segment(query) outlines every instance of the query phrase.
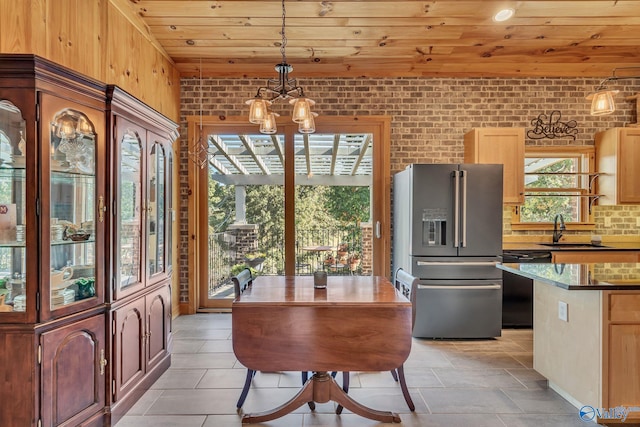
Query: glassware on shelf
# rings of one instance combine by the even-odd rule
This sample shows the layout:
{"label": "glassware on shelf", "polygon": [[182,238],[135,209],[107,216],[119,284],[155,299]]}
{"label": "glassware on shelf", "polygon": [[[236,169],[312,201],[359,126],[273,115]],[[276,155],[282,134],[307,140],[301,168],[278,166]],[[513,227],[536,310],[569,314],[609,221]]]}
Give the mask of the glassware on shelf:
{"label": "glassware on shelf", "polygon": [[27,252],[25,243],[26,189],[25,156],[27,148],[25,139],[26,131],[26,123],[20,110],[8,100],[0,100],[0,273],[0,312],[26,312],[26,260]]}
{"label": "glassware on shelf", "polygon": [[93,225],[96,219],[95,203],[96,197],[96,174],[95,162],[96,144],[94,126],[83,112],[68,108],[55,114],[51,123],[51,170],[50,231],[51,235],[50,266],[51,270],[50,297],[50,310],[61,309],[78,301],[95,296],[95,253],[96,249]]}
{"label": "glassware on shelf", "polygon": [[57,114],[52,123],[52,163],[54,169],[61,168],[86,174],[93,174],[95,169],[95,134],[93,126],[87,117],[82,113],[71,109],[67,109]]}

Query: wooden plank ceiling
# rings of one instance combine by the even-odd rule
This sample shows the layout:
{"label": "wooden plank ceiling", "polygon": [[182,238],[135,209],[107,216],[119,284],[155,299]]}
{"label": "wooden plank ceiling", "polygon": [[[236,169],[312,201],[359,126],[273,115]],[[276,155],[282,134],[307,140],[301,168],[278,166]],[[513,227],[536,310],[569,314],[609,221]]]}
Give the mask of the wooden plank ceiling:
{"label": "wooden plank ceiling", "polygon": [[[298,1],[286,1],[286,54],[288,62],[295,67],[291,77],[348,77],[451,76],[455,77],[486,76],[576,76],[607,77],[615,67],[640,66],[640,2],[636,0],[583,1],[569,0],[493,1],[465,0],[413,1]],[[129,0],[113,0],[174,62],[184,77],[198,76],[201,62],[203,77],[274,77],[274,65],[282,61],[280,52],[282,16],[281,1]],[[504,6],[515,8],[515,16],[504,23],[495,23],[491,17]]]}

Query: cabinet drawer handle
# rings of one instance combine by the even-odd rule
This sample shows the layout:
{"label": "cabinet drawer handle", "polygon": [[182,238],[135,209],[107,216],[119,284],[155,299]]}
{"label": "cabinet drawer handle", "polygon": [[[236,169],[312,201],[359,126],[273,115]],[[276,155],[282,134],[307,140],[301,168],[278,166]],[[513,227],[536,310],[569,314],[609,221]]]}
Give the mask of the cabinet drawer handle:
{"label": "cabinet drawer handle", "polygon": [[103,376],[105,372],[105,366],[106,366],[108,362],[105,357],[105,353],[104,349],[101,349],[100,352],[100,362],[99,360],[100,368],[100,375]]}

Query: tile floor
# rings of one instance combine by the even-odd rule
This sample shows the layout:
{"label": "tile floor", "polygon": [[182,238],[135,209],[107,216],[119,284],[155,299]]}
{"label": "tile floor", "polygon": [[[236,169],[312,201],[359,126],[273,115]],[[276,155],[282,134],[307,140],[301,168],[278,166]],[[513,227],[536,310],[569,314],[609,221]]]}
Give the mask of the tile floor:
{"label": "tile floor", "polygon": [[[400,389],[388,372],[375,373],[353,372],[350,378],[350,395],[360,402],[373,408],[399,412],[403,426],[464,427],[546,427],[583,427],[587,425],[579,419],[577,410],[547,386],[546,380],[532,369],[532,330],[503,330],[503,337],[493,340],[470,340],[441,341],[414,339],[411,354],[405,365],[406,379],[416,407],[414,414],[408,410]],[[231,339],[231,314],[218,313],[190,315],[174,319],[172,366],[119,422],[116,427],[216,427],[241,426],[241,418],[236,412],[236,403],[247,372],[233,355]],[[258,372],[244,406],[244,410],[253,412],[273,408],[283,403],[295,394],[301,385],[300,372],[266,373]],[[395,425],[376,422],[345,411],[339,416],[334,413],[335,403],[317,404],[313,414],[306,405],[285,417],[259,425],[281,427],[339,426],[344,427],[359,427]]]}

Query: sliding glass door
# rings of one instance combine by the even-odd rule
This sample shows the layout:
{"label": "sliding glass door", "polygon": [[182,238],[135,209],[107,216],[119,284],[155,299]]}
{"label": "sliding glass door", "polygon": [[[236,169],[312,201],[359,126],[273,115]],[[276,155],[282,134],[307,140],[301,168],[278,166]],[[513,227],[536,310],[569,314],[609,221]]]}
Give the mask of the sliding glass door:
{"label": "sliding glass door", "polygon": [[[198,308],[228,308],[234,298],[230,278],[247,266],[257,274],[309,274],[320,269],[332,274],[389,274],[388,238],[383,231],[388,228],[388,185],[374,186],[375,182],[389,182],[375,173],[376,158],[384,154],[383,146],[376,150],[376,136],[381,146],[384,126],[378,124],[330,123],[319,125],[315,134],[298,135],[296,126],[279,125],[280,134],[261,135],[253,125],[231,124],[221,123],[203,125],[203,140],[207,141],[210,154],[206,167],[198,171],[198,211],[197,256],[193,258],[197,266]],[[381,161],[380,172],[388,168],[388,156]]]}

